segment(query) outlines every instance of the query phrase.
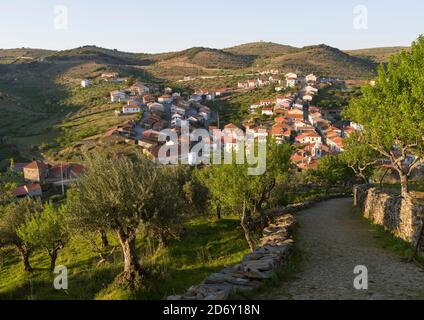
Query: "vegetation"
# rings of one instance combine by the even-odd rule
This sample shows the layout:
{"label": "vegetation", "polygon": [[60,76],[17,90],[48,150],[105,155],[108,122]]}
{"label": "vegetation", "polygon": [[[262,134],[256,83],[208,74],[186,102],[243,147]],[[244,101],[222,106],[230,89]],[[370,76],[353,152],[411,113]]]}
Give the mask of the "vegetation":
{"label": "vegetation", "polygon": [[59,211],[55,209],[54,205],[51,202],[44,205],[44,210],[40,213],[33,215],[27,216],[25,223],[20,226],[17,230],[18,237],[25,243],[30,244],[35,248],[40,248],[47,251],[51,260],[50,267],[50,271],[54,271],[59,250],[63,249],[68,241],[69,237],[65,223],[65,216]]}
{"label": "vegetation", "polygon": [[267,155],[266,172],[262,175],[249,175],[249,165],[246,160],[244,165],[238,164],[234,158],[231,164],[216,165],[205,169],[199,174],[201,180],[208,189],[215,207],[222,208],[222,207],[231,209],[239,215],[241,227],[243,228],[247,242],[251,251],[255,250],[255,242],[252,233],[254,226],[254,219],[257,214],[261,218],[262,224],[266,223],[266,216],[263,210],[265,205],[270,199],[271,195],[282,176],[288,172],[290,165],[291,147],[287,145],[278,146],[274,143],[268,147]]}
{"label": "vegetation", "polygon": [[361,134],[355,133],[345,140],[344,145],[345,151],[342,156],[347,165],[352,169],[356,176],[360,178],[365,183],[369,183],[370,178],[375,170],[377,163],[382,163],[378,153],[368,145],[362,141],[363,138]]}
{"label": "vegetation", "polygon": [[34,243],[28,242],[29,239],[24,239],[20,237],[20,228],[25,225],[28,219],[36,215],[42,211],[42,206],[41,201],[28,198],[17,202],[13,202],[6,206],[0,207],[0,246],[15,246],[21,257],[23,266],[23,267],[26,272],[33,272],[29,260],[30,255],[33,249]]}
{"label": "vegetation", "polygon": [[330,188],[337,186],[341,186],[345,187],[351,180],[352,176],[352,172],[349,168],[347,164],[340,155],[334,156],[326,156],[319,160],[318,166],[317,170],[313,170],[309,171],[310,180],[314,182],[323,187],[325,191],[325,195],[328,195]]}
{"label": "vegetation", "polygon": [[[419,166],[424,157],[423,151],[424,143],[422,137],[424,130],[423,95],[423,80],[421,75],[424,64],[424,37],[420,36],[413,44],[410,52],[405,51],[390,59],[387,68],[380,67],[375,86],[367,85],[362,88],[363,97],[353,100],[346,112],[346,117],[364,126],[361,140],[385,158],[390,159],[394,169],[398,172],[401,182],[403,195],[408,194],[408,180],[415,168]],[[411,162],[406,162],[410,155],[416,158]]]}

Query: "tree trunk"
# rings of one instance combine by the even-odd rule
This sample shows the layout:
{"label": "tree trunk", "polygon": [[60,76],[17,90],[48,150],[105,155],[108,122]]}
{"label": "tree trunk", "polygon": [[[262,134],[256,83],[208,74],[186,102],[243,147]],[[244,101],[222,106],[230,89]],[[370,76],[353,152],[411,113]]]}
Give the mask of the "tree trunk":
{"label": "tree trunk", "polygon": [[29,259],[29,250],[26,248],[22,246],[18,245],[17,248],[20,254],[23,265],[24,271],[27,272],[33,272],[33,270],[30,264]]}
{"label": "tree trunk", "polygon": [[121,227],[118,231],[118,237],[121,245],[124,258],[124,271],[122,275],[122,279],[133,288],[136,284],[136,282],[140,279],[141,273],[141,266],[139,263],[136,251],[135,238],[135,234],[127,235]]}
{"label": "tree trunk", "polygon": [[250,214],[246,209],[244,205],[241,221],[241,227],[243,228],[246,240],[248,244],[251,251],[252,253],[255,249],[255,245],[251,235],[250,224]]}
{"label": "tree trunk", "polygon": [[165,234],[164,233],[160,233],[159,236],[159,249],[163,249],[167,247],[167,238]]}
{"label": "tree trunk", "polygon": [[400,174],[401,188],[401,195],[403,196],[407,196],[409,192],[408,183],[408,178],[407,174],[403,173],[398,173]]}
{"label": "tree trunk", "polygon": [[109,242],[107,236],[107,232],[104,230],[100,230],[102,244],[104,248],[107,248],[109,246]]}
{"label": "tree trunk", "polygon": [[219,203],[216,207],[216,216],[217,220],[221,220],[222,216],[221,217],[222,209],[222,208],[220,204]]}
{"label": "tree trunk", "polygon": [[366,183],[364,184],[369,184],[369,180],[368,179],[362,170],[361,172],[360,170],[359,177]]}
{"label": "tree trunk", "polygon": [[57,254],[59,249],[55,248],[57,249],[54,249],[50,251],[49,252],[50,260],[51,258],[50,265],[50,271],[53,272],[55,268],[56,264],[56,262],[58,254]]}

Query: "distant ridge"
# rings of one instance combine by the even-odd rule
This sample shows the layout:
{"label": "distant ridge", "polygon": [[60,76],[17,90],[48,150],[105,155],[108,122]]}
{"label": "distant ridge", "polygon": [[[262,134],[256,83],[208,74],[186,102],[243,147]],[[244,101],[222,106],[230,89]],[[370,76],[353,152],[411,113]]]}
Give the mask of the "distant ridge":
{"label": "distant ridge", "polygon": [[301,73],[308,73],[312,72],[325,76],[354,79],[369,79],[375,75],[377,65],[388,61],[389,57],[407,48],[403,47],[372,48],[368,49],[342,51],[336,48],[323,44],[298,48],[292,46],[262,41],[243,44],[223,49],[215,49],[203,47],[195,47],[180,51],[154,54],[122,52],[114,49],[108,49],[90,45],[68,50],[58,51],[25,48],[0,50],[0,62],[4,64],[11,63],[27,63],[36,60],[44,59],[50,63],[61,62],[84,63],[91,62],[108,65],[131,65],[145,67],[149,67],[151,72],[165,78],[180,77],[187,74],[200,74],[210,72],[214,70],[234,70],[250,68],[277,68],[288,71],[295,71]]}

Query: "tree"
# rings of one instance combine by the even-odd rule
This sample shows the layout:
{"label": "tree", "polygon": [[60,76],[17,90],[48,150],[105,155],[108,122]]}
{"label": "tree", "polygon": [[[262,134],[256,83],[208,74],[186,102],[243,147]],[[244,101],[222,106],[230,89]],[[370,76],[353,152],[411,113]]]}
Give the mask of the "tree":
{"label": "tree", "polygon": [[0,246],[10,245],[16,247],[22,259],[23,267],[26,272],[32,272],[32,268],[29,261],[30,254],[33,248],[33,244],[21,238],[18,233],[19,228],[24,225],[29,218],[38,214],[43,210],[42,204],[40,200],[30,198],[26,198],[19,201],[13,202],[6,206],[1,207],[0,218]]}
{"label": "tree", "polygon": [[[424,141],[423,137],[424,127],[424,78],[421,73],[424,68],[424,37],[420,36],[417,41],[413,43],[410,51],[405,51],[391,58],[387,68],[380,66],[375,86],[367,85],[362,88],[362,97],[351,102],[344,116],[364,126],[364,141],[372,148],[381,154],[381,156],[390,160],[394,169],[398,172],[400,178],[403,196],[408,194],[408,181],[414,169],[422,163],[423,159]],[[412,161],[407,161],[410,156],[414,157]]]}
{"label": "tree", "polygon": [[16,187],[16,181],[18,180],[9,173],[3,173],[5,174],[0,173],[0,204],[6,204],[11,201],[14,197],[13,191]]}
{"label": "tree", "polygon": [[85,231],[89,230],[94,233],[106,229],[116,232],[123,253],[124,263],[124,270],[120,280],[134,287],[142,274],[142,269],[137,256],[135,242],[139,226],[142,221],[148,221],[153,216],[156,196],[155,191],[159,188],[158,183],[164,183],[164,179],[159,179],[161,172],[155,164],[138,154],[135,160],[120,156],[109,157],[103,154],[94,154],[90,155],[86,152],[85,157],[86,173],[81,176],[69,193],[67,205],[68,220],[76,228]]}
{"label": "tree", "polygon": [[182,188],[184,180],[180,180],[183,174],[179,168],[163,167],[159,169],[161,173],[158,177],[157,184],[157,188],[155,189],[154,208],[152,212],[152,215],[143,225],[145,232],[158,240],[159,244],[158,249],[166,248],[170,238],[175,238],[178,236],[183,219],[184,208],[185,204]]}
{"label": "tree", "polygon": [[62,212],[56,209],[52,203],[45,204],[42,212],[38,214],[30,216],[26,219],[25,223],[20,226],[17,231],[18,236],[26,243],[31,243],[34,247],[38,247],[46,250],[51,258],[50,270],[54,271],[58,255],[58,251],[64,248],[69,239],[69,236],[64,224],[64,218]]}
{"label": "tree", "polygon": [[338,186],[345,186],[347,182],[352,178],[352,173],[346,163],[340,155],[335,155],[331,156],[327,156],[320,159],[318,163],[318,169],[309,171],[309,176],[312,181],[317,183],[323,187],[327,195],[331,187]]}
{"label": "tree", "polygon": [[347,164],[353,171],[355,175],[362,179],[365,183],[369,183],[370,176],[371,176],[376,164],[381,161],[380,154],[363,141],[363,137],[361,133],[357,132],[351,136],[344,141],[344,146],[345,150],[342,155],[343,159]]}
{"label": "tree", "polygon": [[216,201],[223,207],[229,208],[237,212],[240,217],[240,223],[245,235],[249,248],[253,251],[255,247],[255,242],[252,235],[252,232],[255,226],[254,219],[255,215],[259,215],[263,224],[266,218],[263,208],[266,202],[270,199],[272,191],[275,189],[279,178],[289,170],[290,164],[291,147],[286,144],[280,146],[270,141],[267,150],[267,171],[262,175],[255,176],[247,174],[249,165],[245,162],[243,165],[235,163],[211,166],[205,169],[202,180],[208,188],[212,198]]}

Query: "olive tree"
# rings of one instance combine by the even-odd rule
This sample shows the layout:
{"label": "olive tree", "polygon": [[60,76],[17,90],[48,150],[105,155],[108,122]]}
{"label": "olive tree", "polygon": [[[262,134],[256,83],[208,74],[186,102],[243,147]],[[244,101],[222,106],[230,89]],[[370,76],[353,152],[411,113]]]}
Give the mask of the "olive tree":
{"label": "olive tree", "polygon": [[423,159],[424,141],[423,137],[424,127],[424,77],[422,76],[424,67],[424,36],[420,36],[417,41],[413,43],[410,51],[404,51],[392,58],[385,69],[382,65],[378,71],[378,76],[374,86],[367,85],[362,88],[362,97],[351,102],[345,113],[345,117],[363,126],[364,141],[384,158],[390,159],[393,167],[399,174],[403,195],[408,194],[408,182],[413,170],[422,164]]}
{"label": "olive tree", "polygon": [[26,219],[25,223],[20,226],[17,231],[18,236],[26,243],[30,243],[35,247],[46,250],[50,257],[51,262],[50,265],[50,270],[53,271],[55,267],[59,250],[64,248],[69,239],[68,233],[64,223],[64,217],[61,211],[56,209],[51,202],[46,204],[45,204],[42,212],[31,216]]}
{"label": "olive tree", "polygon": [[364,142],[363,135],[358,131],[345,140],[344,145],[345,150],[342,156],[344,160],[347,164],[360,179],[362,179],[364,183],[369,183],[370,176],[372,175],[373,170],[378,163],[381,162],[381,158],[380,154]]}
{"label": "olive tree", "polygon": [[166,248],[168,244],[168,240],[178,236],[182,222],[184,218],[183,214],[187,212],[185,209],[186,204],[183,192],[183,187],[185,183],[184,174],[179,168],[173,167],[161,167],[156,184],[157,188],[155,188],[155,198],[152,199],[153,205],[150,218],[143,223],[143,228],[146,233],[154,238],[158,241],[159,245],[158,249]]}
{"label": "olive tree", "polygon": [[94,232],[101,230],[110,230],[116,233],[123,253],[124,269],[121,279],[132,286],[136,283],[142,273],[136,250],[136,238],[139,227],[142,221],[146,222],[154,215],[156,192],[159,184],[166,184],[165,180],[160,178],[161,172],[155,164],[140,155],[134,160],[121,156],[115,156],[109,157],[103,154],[86,154],[85,158],[86,172],[77,181],[69,194],[67,206],[68,219],[73,226],[84,231],[90,230]]}
{"label": "olive tree", "polygon": [[42,212],[43,208],[41,201],[37,199],[25,198],[24,199],[11,203],[0,208],[0,246],[7,246],[5,245],[15,246],[21,256],[23,267],[26,272],[33,272],[29,260],[30,255],[33,248],[33,244],[25,239],[21,238],[18,231],[20,227],[24,225],[28,219]]}
{"label": "olive tree", "polygon": [[288,144],[277,145],[273,142],[269,142],[267,148],[266,162],[267,167],[265,173],[261,175],[249,175],[249,164],[238,164],[234,162],[230,164],[216,165],[204,168],[203,178],[203,182],[208,189],[212,197],[224,207],[232,209],[240,215],[240,223],[245,235],[249,248],[253,251],[255,247],[255,241],[252,232],[255,227],[254,217],[258,214],[261,219],[262,225],[265,223],[266,217],[264,210],[264,206],[271,196],[272,191],[274,190],[280,177],[289,171],[290,165],[291,148]]}

